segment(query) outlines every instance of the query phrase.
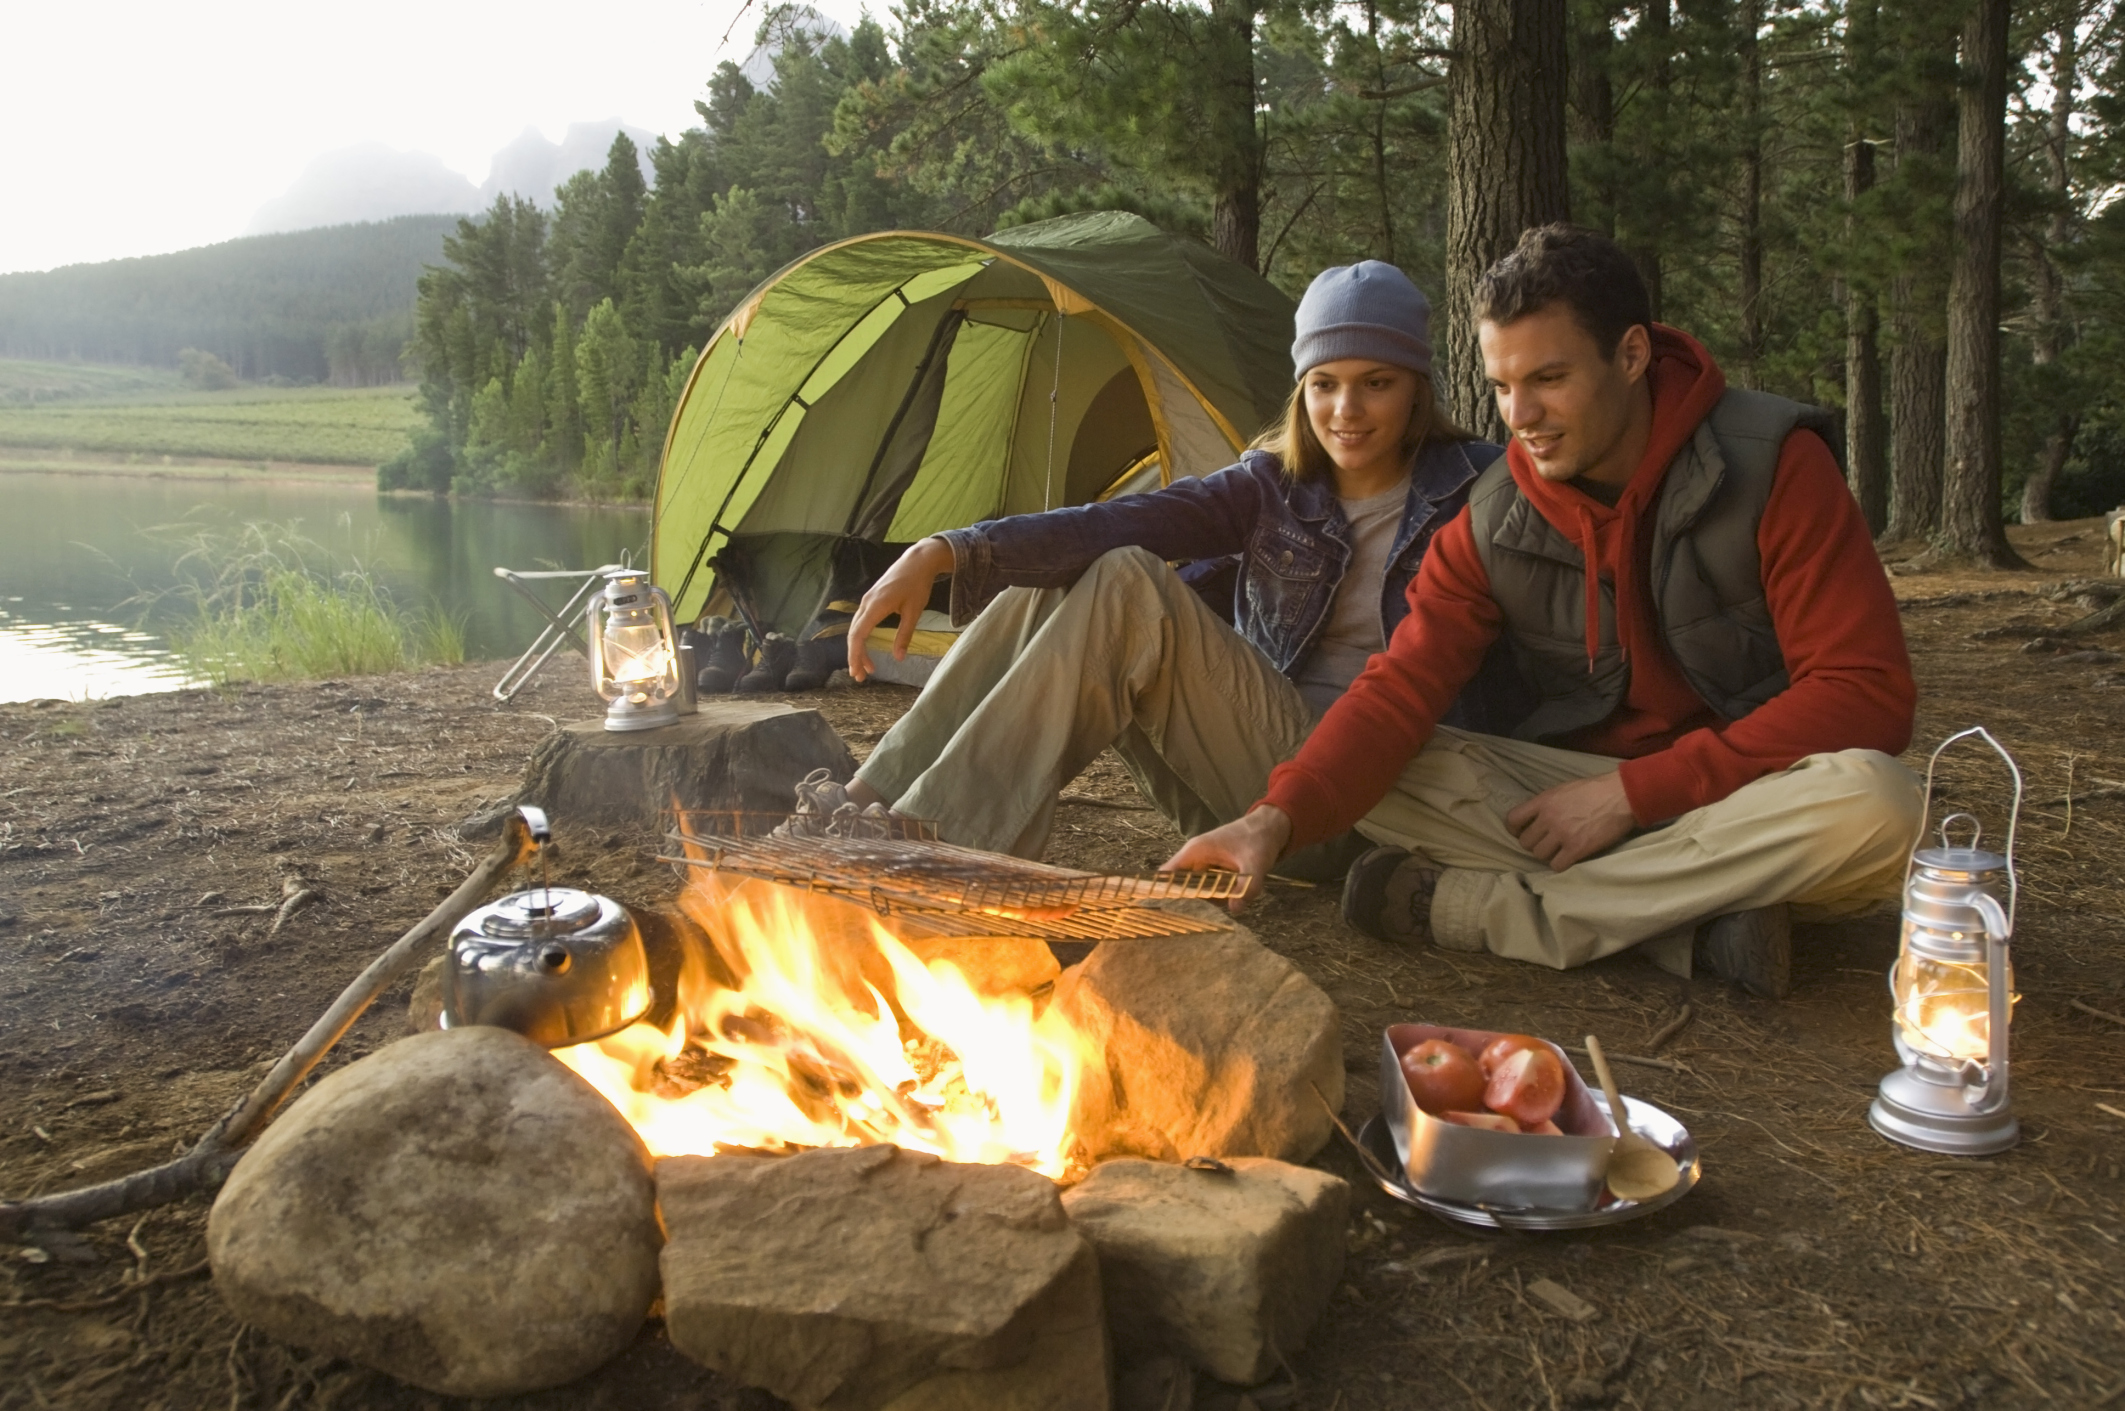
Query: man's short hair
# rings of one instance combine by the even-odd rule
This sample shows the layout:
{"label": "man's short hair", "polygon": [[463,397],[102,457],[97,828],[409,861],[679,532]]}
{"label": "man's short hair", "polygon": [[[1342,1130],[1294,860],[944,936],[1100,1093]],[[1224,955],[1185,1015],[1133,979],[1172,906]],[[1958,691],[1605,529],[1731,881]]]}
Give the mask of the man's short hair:
{"label": "man's short hair", "polygon": [[1652,324],[1649,296],[1635,262],[1614,241],[1597,232],[1559,222],[1525,230],[1513,250],[1496,261],[1479,279],[1472,297],[1476,321],[1506,325],[1558,303],[1566,305],[1606,360],[1613,357],[1620,338],[1632,325]]}

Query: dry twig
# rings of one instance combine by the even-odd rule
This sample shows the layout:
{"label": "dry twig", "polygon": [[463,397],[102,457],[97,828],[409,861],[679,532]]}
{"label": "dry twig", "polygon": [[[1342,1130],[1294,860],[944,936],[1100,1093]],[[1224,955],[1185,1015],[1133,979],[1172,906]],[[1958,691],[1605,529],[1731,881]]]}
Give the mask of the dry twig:
{"label": "dry twig", "polygon": [[[1695,1075],[1694,1070],[1680,1061],[1655,1057],[1612,1052],[1607,1052],[1606,1056],[1615,1061],[1657,1068],[1683,1074]],[[1563,1045],[1565,1052],[1581,1057],[1588,1057],[1587,1050],[1582,1047]]]}
{"label": "dry twig", "polygon": [[2125,1017],[2111,1012],[2095,1008],[2076,999],[2069,999],[2068,1002],[2071,1007],[2082,1012],[2125,1027]]}
{"label": "dry twig", "polygon": [[17,1236],[35,1226],[71,1227],[165,1204],[198,1190],[218,1187],[249,1141],[375,999],[413,966],[428,943],[443,934],[482,902],[497,880],[529,855],[534,843],[520,816],[511,814],[494,849],[447,898],[368,966],[251,1092],[180,1157],[163,1165],[89,1187],[0,1204],[0,1238]]}
{"label": "dry twig", "polygon": [[1655,1053],[1688,1026],[1694,1016],[1693,1006],[1685,1002],[1676,1016],[1653,1035],[1646,1045],[1649,1054]]}
{"label": "dry twig", "polygon": [[185,1281],[207,1273],[210,1261],[202,1259],[193,1264],[142,1279],[127,1282],[115,1291],[85,1299],[70,1300],[41,1298],[0,1303],[0,1309],[15,1310],[47,1310],[61,1312],[84,1312],[113,1306],[129,1299],[149,1288]]}

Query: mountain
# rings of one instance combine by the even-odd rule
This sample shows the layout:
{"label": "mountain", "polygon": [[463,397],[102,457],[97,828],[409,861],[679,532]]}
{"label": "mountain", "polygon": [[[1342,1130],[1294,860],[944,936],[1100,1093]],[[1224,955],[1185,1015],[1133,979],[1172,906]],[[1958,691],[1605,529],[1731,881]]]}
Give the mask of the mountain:
{"label": "mountain", "polygon": [[456,230],[456,215],[415,215],[384,221],[247,237],[171,254],[0,275],[0,357],[173,366],[181,348],[196,347],[220,356],[246,378],[371,384],[401,377],[397,354],[411,335],[417,281],[424,265],[441,262],[443,237]]}
{"label": "mountain", "polygon": [[380,143],[367,143],[323,154],[310,162],[287,191],[262,205],[251,219],[247,234],[261,234],[387,220],[400,216],[473,212],[484,204],[481,192],[466,177],[447,168],[440,159],[428,153],[396,150]]}
{"label": "mountain", "polygon": [[648,155],[657,135],[615,119],[571,124],[558,145],[531,126],[493,156],[488,176],[477,192],[482,206],[490,205],[499,194],[512,193],[551,209],[557,188],[578,170],[603,167],[615,134],[626,131],[641,153],[640,162],[645,181],[654,180]]}
{"label": "mountain", "polygon": [[758,90],[772,89],[775,84],[774,59],[786,45],[800,38],[814,50],[830,38],[846,38],[849,32],[845,25],[810,5],[800,3],[776,5],[758,31],[756,45],[738,67],[742,75]]}

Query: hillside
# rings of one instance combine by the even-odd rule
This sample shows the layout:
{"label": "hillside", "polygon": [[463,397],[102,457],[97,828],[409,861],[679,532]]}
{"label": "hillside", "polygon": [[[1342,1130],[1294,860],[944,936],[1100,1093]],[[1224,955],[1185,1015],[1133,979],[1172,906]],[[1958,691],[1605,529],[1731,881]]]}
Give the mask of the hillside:
{"label": "hillside", "polygon": [[247,379],[277,378],[358,386],[397,379],[397,354],[411,334],[417,280],[424,265],[440,261],[443,236],[456,228],[456,215],[421,215],[384,221],[243,238],[177,253],[0,276],[0,357],[171,366],[180,348],[197,347],[219,355]]}
{"label": "hillside", "polygon": [[[315,387],[294,389],[244,388],[224,392],[144,391],[130,395],[41,400],[34,406],[0,400],[0,462],[18,466],[91,469],[101,465],[139,464],[143,459],[200,458],[241,462],[285,462],[374,466],[403,450],[418,419],[409,387],[342,389]],[[0,362],[0,390],[18,383],[17,364]],[[124,370],[81,369],[90,375]]]}

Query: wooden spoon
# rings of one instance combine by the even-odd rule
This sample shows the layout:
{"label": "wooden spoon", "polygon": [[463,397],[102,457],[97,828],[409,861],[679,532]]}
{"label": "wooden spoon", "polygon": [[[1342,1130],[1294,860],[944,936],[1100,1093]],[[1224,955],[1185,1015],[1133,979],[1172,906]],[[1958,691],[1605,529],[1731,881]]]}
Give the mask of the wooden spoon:
{"label": "wooden spoon", "polygon": [[1618,1136],[1611,1153],[1605,1181],[1617,1199],[1635,1201],[1649,1200],[1671,1190],[1681,1178],[1678,1165],[1670,1153],[1630,1128],[1626,1109],[1598,1039],[1591,1035],[1586,1037],[1586,1049],[1601,1083]]}

